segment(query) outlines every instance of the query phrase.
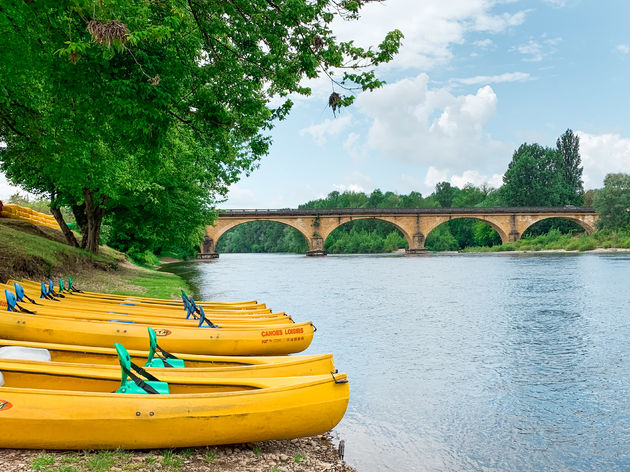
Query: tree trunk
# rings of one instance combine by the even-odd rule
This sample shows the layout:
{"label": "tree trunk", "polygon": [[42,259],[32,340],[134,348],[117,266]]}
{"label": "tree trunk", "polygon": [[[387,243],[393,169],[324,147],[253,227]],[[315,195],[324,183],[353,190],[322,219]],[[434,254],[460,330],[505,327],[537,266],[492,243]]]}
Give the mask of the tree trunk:
{"label": "tree trunk", "polygon": [[86,248],[88,237],[87,239],[88,229],[87,224],[86,207],[84,202],[80,205],[73,205],[72,209],[75,220],[81,231],[82,237],[81,248],[85,249]]}
{"label": "tree trunk", "polygon": [[[100,233],[102,221],[104,214],[104,209],[101,202],[95,201],[93,191],[87,189],[83,189],[85,205],[85,212],[87,219],[87,223],[86,242],[85,249],[90,252],[95,254],[98,253],[100,242]],[[102,197],[101,200],[105,200]]]}
{"label": "tree trunk", "polygon": [[69,245],[75,247],[79,247],[78,242],[70,228],[67,225],[59,208],[57,208],[51,205],[50,208],[52,214],[59,225]]}

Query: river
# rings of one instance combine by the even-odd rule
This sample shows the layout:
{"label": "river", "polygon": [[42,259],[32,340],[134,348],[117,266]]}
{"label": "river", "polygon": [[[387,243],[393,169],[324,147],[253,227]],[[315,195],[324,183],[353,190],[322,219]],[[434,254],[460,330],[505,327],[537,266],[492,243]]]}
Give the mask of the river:
{"label": "river", "polygon": [[502,255],[440,255],[421,257],[359,255],[312,258],[299,255],[225,254],[212,263],[190,262],[165,266],[190,281],[202,299],[231,300],[258,299],[277,311],[288,311],[296,321],[312,320],[318,329],[308,353],[333,352],[338,370],[349,373],[351,392],[349,408],[334,434],[345,440],[346,460],[361,472],[403,471],[630,471],[630,254]]}

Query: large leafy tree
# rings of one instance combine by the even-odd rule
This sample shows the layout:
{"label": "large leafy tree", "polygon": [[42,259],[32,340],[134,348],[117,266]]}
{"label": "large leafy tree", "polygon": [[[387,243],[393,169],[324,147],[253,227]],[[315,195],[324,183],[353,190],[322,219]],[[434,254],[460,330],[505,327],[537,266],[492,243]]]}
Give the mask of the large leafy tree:
{"label": "large leafy tree", "polygon": [[[242,172],[250,172],[269,147],[268,131],[276,120],[285,117],[291,106],[290,93],[309,94],[302,80],[326,74],[335,80],[337,90],[370,90],[383,84],[374,76],[373,67],[390,60],[397,51],[402,35],[397,31],[390,33],[376,49],[365,49],[336,40],[330,26],[335,18],[356,19],[365,0],[162,0],[148,3],[129,0],[76,0],[72,2],[53,0],[7,0],[0,3],[0,140],[7,144],[0,151],[0,163],[10,180],[32,192],[49,196],[53,211],[71,243],[79,244],[65,225],[59,206],[71,206],[83,234],[83,246],[95,253],[98,249],[102,220],[109,214],[140,221],[148,214],[171,219],[182,207],[198,216],[187,220],[190,225],[203,223],[214,196],[223,194]],[[334,92],[328,102],[334,109],[351,104],[353,95]],[[275,97],[282,98],[275,107],[270,105]]]}
{"label": "large leafy tree", "polygon": [[601,228],[620,228],[630,224],[630,174],[619,173],[606,175],[603,188],[596,191],[593,200],[593,206],[599,215],[599,221],[598,223]]}
{"label": "large leafy tree", "polygon": [[513,157],[503,178],[504,185],[501,189],[502,198],[508,206],[558,206],[570,203],[571,190],[566,181],[562,172],[562,156],[559,151],[541,146],[537,144],[530,144],[524,143],[514,152]]}
{"label": "large leafy tree", "polygon": [[455,197],[459,189],[457,187],[453,187],[449,182],[444,181],[436,184],[434,195],[435,199],[439,202],[440,206],[444,208],[448,208],[452,206]]}
{"label": "large leafy tree", "polygon": [[567,129],[556,141],[556,148],[562,157],[561,166],[561,170],[569,192],[567,204],[582,205],[584,202],[584,192],[582,176],[583,172],[583,168],[581,165],[581,158],[579,150],[579,137],[571,129]]}

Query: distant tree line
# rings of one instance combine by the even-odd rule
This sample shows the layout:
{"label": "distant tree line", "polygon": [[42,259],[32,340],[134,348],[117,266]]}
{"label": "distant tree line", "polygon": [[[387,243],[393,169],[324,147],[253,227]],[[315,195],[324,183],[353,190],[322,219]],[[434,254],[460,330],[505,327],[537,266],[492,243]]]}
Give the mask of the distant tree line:
{"label": "distant tree line", "polygon": [[[433,193],[425,197],[415,191],[406,195],[377,189],[370,193],[333,191],[324,198],[313,200],[299,206],[304,209],[357,208],[435,208],[466,207],[533,206],[593,205],[600,214],[600,227],[610,229],[628,227],[630,203],[630,176],[625,174],[611,174],[606,177],[603,189],[584,192],[582,175],[583,171],[579,149],[579,137],[569,129],[556,140],[556,148],[544,147],[538,144],[523,143],[514,153],[503,178],[503,185],[497,189],[485,185],[477,186],[470,184],[460,188],[448,182],[438,182]],[[252,222],[232,229],[219,240],[218,252],[306,252],[308,246],[303,236],[296,230],[278,223]],[[331,233],[325,242],[325,250],[331,253],[371,253],[388,252],[407,247],[407,242],[400,231],[389,223],[372,219],[365,219],[347,223]],[[456,219],[440,225],[427,236],[424,246],[433,251],[453,251],[471,247],[489,247],[502,244],[498,233],[486,223],[472,219]],[[576,234],[585,231],[578,225],[565,219],[548,219],[531,226],[523,236],[527,238],[549,233],[560,234]]]}

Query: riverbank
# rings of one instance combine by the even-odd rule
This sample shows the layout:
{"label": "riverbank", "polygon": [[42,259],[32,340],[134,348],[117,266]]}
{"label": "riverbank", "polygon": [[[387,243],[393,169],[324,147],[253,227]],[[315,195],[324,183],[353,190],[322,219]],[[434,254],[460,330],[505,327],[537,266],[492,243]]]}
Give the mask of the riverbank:
{"label": "riverbank", "polygon": [[166,450],[132,451],[69,451],[3,450],[0,454],[0,471],[5,472],[29,472],[33,471],[50,472],[218,472],[307,472],[312,471],[325,472],[352,472],[356,470],[340,460],[329,434],[314,437],[213,447]]}
{"label": "riverbank", "polygon": [[[0,472],[32,471],[53,472],[174,472],[197,471],[249,472],[351,471],[355,470],[339,459],[330,435],[281,441],[269,441],[240,445],[172,450],[74,452],[64,451],[52,452],[37,450],[0,450]],[[177,275],[137,266],[128,261],[125,255],[107,247],[102,247],[100,254],[96,256],[65,244],[63,235],[58,231],[15,220],[0,219],[0,281],[23,278],[38,280],[71,276],[79,288],[92,291],[108,292],[123,295],[138,295],[161,298],[178,298],[181,290],[191,291],[189,285]]]}
{"label": "riverbank", "polygon": [[471,247],[465,248],[460,252],[469,253],[508,252],[527,252],[550,251],[570,252],[601,251],[624,251],[630,249],[630,233],[626,230],[619,230],[615,231],[607,230],[598,231],[590,235],[584,233],[579,235],[564,234],[552,229],[546,234],[531,238],[524,238],[517,241],[489,247]]}

